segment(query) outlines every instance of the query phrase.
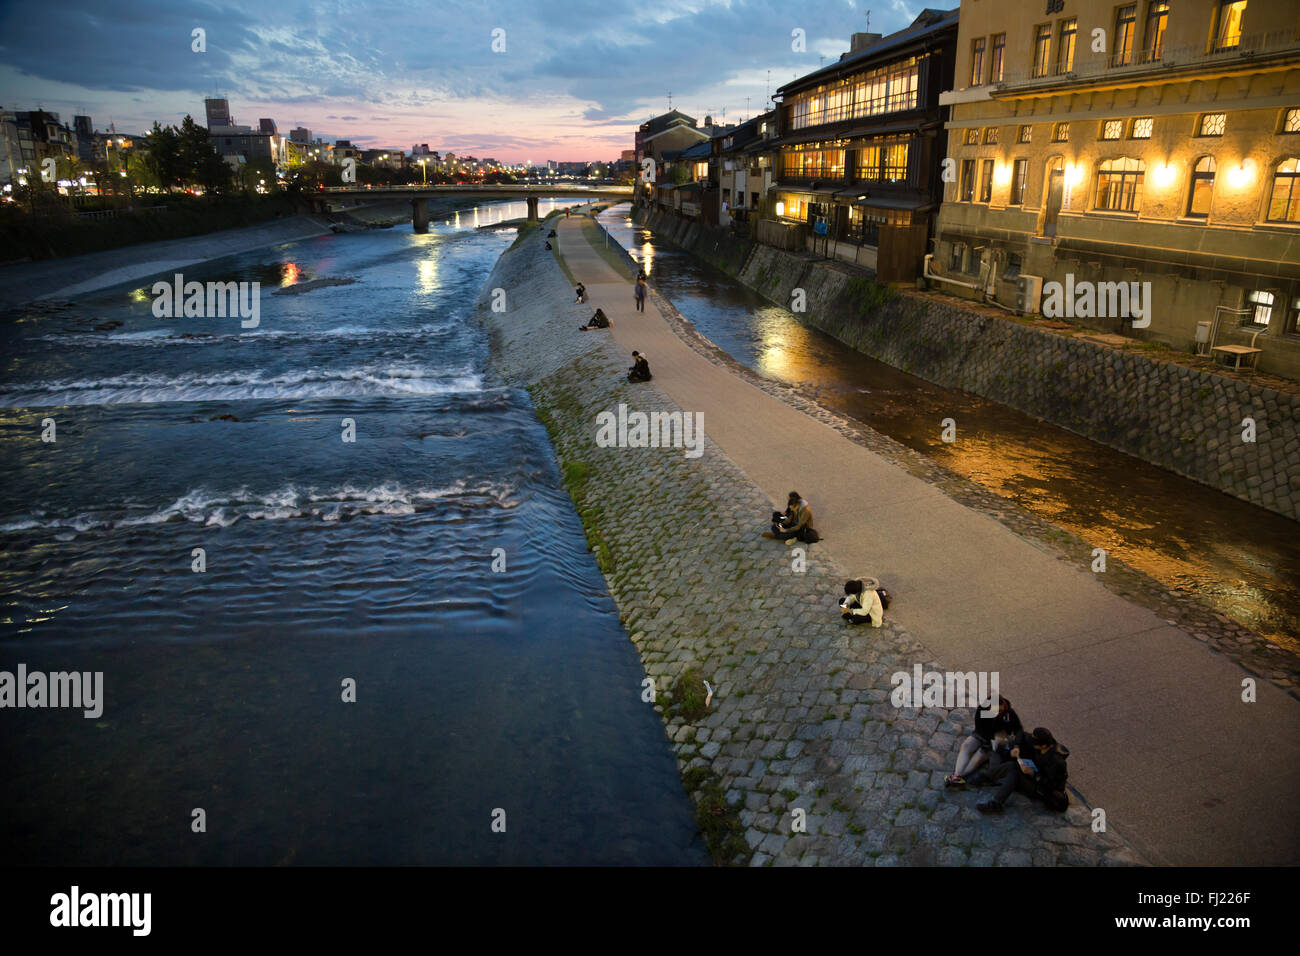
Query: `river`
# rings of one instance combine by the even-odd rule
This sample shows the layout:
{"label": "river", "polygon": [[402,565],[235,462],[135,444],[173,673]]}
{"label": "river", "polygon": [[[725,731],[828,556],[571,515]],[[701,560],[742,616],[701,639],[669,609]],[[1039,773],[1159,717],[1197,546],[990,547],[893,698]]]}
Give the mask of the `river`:
{"label": "river", "polygon": [[[416,236],[408,226],[304,241],[185,269],[185,280],[261,282],[260,324],[245,329],[238,318],[154,318],[150,283],[105,290],[64,309],[20,309],[0,319],[4,361],[0,385],[0,670],[103,672],[103,716],[87,720],[80,710],[1,710],[0,846],[7,864],[697,864],[707,861],[661,720],[641,698],[644,672],[605,588],[526,392],[506,386],[490,372],[486,332],[472,319],[473,301],[513,231],[474,231],[473,224],[523,216],[522,202],[468,208]],[[293,295],[272,294],[321,277],[358,280]]]}
{"label": "river", "polygon": [[[1300,524],[978,396],[937,386],[866,356],[823,333],[800,323],[792,312],[772,304],[722,272],[631,221],[628,205],[612,206],[599,216],[610,235],[646,267],[652,282],[701,333],[742,364],[771,379],[797,387],[803,394],[924,454],[951,471],[988,488],[1168,586],[1187,593],[1297,654],[1300,649]],[[938,423],[949,416],[963,423],[961,442],[943,443]]]}

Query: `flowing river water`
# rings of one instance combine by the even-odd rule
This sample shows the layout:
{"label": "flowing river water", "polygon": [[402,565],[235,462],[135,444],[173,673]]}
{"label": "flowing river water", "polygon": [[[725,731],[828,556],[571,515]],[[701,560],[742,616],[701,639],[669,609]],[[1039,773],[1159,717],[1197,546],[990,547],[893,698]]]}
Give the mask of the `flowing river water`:
{"label": "flowing river water", "polygon": [[[937,386],[873,359],[798,321],[794,314],[763,299],[721,271],[675,247],[631,219],[627,204],[607,208],[599,217],[609,234],[645,266],[652,282],[700,332],[741,363],[771,379],[797,387],[803,394],[924,454],[951,471],[992,490],[1171,587],[1194,594],[1205,603],[1292,651],[1300,654],[1300,524],[981,397]],[[940,439],[940,421],[948,416],[962,422],[962,441],[948,444]]]}
{"label": "flowing river water", "polygon": [[[505,386],[490,373],[485,331],[472,320],[472,303],[513,232],[474,231],[473,225],[524,215],[522,202],[467,208],[418,236],[408,226],[309,240],[185,269],[185,280],[261,282],[260,325],[245,329],[238,319],[154,318],[150,283],[100,292],[65,309],[19,309],[0,320],[0,670],[103,672],[103,716],[88,720],[80,710],[26,709],[1,711],[0,859],[11,864],[693,864],[707,860],[660,719],[642,699],[643,670],[605,588],[526,392]],[[296,294],[271,294],[318,278],[358,280]],[[54,442],[40,440],[47,418],[55,423]]]}

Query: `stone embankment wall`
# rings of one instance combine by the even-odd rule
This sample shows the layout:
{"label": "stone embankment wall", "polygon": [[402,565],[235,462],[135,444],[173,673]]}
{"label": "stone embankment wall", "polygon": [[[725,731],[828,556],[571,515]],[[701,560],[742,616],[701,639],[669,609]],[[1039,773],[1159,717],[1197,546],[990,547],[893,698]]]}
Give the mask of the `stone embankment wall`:
{"label": "stone embankment wall", "polygon": [[[600,448],[595,441],[597,414],[626,403],[631,410],[681,412],[655,384],[628,385],[623,374],[629,358],[605,333],[576,331],[591,309],[574,303],[571,289],[538,235],[503,253],[479,301],[478,314],[492,337],[493,366],[511,383],[528,386],[539,417],[546,425],[588,537],[623,622],[656,689],[655,706],[698,812],[697,821],[719,863],[758,865],[1126,865],[1142,860],[1115,832],[1095,833],[1087,806],[1076,794],[1069,812],[1058,816],[1017,797],[998,818],[985,818],[974,808],[990,791],[946,791],[942,781],[971,725],[967,710],[897,708],[889,700],[893,674],[921,664],[926,671],[943,669],[918,642],[889,618],[882,628],[848,628],[835,608],[845,574],[815,545],[806,548],[806,568],[795,567],[796,551],[759,537],[773,503],[706,437],[703,456],[689,459],[681,448]],[[489,298],[496,287],[506,290],[507,311],[493,314]],[[686,528],[668,516],[690,515]],[[706,705],[703,680],[715,691]],[[807,817],[803,833],[794,821]]]}
{"label": "stone embankment wall", "polygon": [[842,266],[755,244],[742,254],[731,248],[744,242],[656,210],[645,223],[657,233],[722,268],[765,298],[789,308],[796,288],[805,291],[807,309],[799,318],[863,353],[935,383],[984,396],[1290,518],[1300,520],[1300,396],[974,312],[928,296],[882,289]]}

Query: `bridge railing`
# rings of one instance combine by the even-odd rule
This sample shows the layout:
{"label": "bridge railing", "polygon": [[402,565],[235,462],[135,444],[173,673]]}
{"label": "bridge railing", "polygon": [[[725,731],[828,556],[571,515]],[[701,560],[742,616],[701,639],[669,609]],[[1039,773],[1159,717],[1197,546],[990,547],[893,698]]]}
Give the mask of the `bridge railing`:
{"label": "bridge railing", "polygon": [[625,196],[632,196],[634,189],[630,186],[590,186],[573,184],[549,186],[526,184],[417,184],[408,185],[348,186],[330,186],[316,192],[351,194],[427,192],[483,192],[528,194],[535,193],[542,195],[564,193],[586,193]]}

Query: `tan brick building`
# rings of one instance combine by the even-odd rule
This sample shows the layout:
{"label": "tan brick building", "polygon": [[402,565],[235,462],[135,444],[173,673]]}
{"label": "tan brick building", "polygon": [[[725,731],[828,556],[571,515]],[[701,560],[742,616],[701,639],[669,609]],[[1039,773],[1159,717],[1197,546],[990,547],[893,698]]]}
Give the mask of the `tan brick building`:
{"label": "tan brick building", "polygon": [[1300,379],[1300,0],[1137,0],[1119,3],[1082,0],[962,0],[954,88],[941,99],[951,110],[948,126],[949,166],[932,268],[1014,306],[1019,276],[1040,276],[1043,282],[1151,282],[1150,327],[1138,328],[1122,317],[1077,319],[1092,327],[1193,348],[1199,322],[1212,321],[1216,345],[1256,345],[1260,368]]}

